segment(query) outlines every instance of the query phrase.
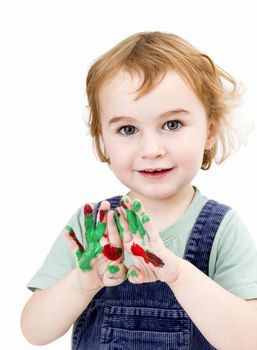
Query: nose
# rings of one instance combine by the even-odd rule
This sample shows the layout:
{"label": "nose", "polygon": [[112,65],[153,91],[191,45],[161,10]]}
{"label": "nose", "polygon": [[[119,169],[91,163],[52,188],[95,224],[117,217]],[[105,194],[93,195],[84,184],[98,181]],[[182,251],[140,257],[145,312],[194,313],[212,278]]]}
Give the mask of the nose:
{"label": "nose", "polygon": [[152,133],[147,135],[142,136],[140,145],[138,146],[140,147],[139,151],[142,158],[148,158],[153,159],[162,158],[165,154],[165,147],[163,141],[159,135],[153,135]]}

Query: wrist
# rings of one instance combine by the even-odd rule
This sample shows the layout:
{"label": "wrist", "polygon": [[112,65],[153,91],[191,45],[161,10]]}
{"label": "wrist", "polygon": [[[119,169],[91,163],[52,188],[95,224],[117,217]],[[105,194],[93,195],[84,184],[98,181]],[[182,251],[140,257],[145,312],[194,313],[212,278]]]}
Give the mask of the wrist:
{"label": "wrist", "polygon": [[173,270],[171,275],[172,277],[167,284],[169,285],[169,286],[172,290],[176,288],[180,283],[183,277],[188,262],[182,258],[178,257],[177,258],[176,264],[173,264]]}
{"label": "wrist", "polygon": [[73,269],[68,276],[70,284],[71,289],[76,293],[77,293],[83,296],[92,296],[92,297],[100,291],[103,287],[97,286],[99,287],[94,288],[90,288],[90,284],[89,280],[88,283],[83,283],[88,285],[88,288],[84,287],[81,283],[78,274],[77,269]]}

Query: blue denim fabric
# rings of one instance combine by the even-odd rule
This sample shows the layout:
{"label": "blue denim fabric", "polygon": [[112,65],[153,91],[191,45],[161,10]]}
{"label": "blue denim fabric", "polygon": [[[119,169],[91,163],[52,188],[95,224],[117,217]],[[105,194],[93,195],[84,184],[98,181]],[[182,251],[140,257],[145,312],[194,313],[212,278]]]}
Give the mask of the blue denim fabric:
{"label": "blue denim fabric", "polygon": [[[134,285],[126,280],[121,285],[114,287],[105,287],[95,296],[79,318],[74,328],[72,342],[72,350],[148,350],[210,350],[214,349],[203,336],[190,319],[175,297],[171,289],[164,283],[159,281]],[[206,204],[198,217],[190,235],[185,252],[184,258],[189,261],[206,274],[208,274],[208,263],[213,241],[218,228],[229,207],[210,200]],[[120,205],[121,195],[107,199],[111,204],[112,210]],[[100,204],[98,202],[97,211]]]}

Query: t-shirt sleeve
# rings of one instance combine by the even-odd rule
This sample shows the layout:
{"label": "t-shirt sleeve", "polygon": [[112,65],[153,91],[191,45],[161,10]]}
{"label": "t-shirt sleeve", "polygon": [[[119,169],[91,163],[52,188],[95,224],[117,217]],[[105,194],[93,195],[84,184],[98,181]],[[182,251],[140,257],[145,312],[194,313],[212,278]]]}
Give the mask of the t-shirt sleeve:
{"label": "t-shirt sleeve", "polygon": [[[65,227],[64,227],[55,241],[52,246],[41,267],[35,274],[26,286],[32,291],[36,289],[46,289],[50,287],[59,280],[64,277],[72,270],[76,267],[75,261],[74,257],[65,237],[64,232]],[[72,227],[79,241],[83,244],[82,236],[83,218],[83,207],[80,207],[70,219],[67,224]]]}
{"label": "t-shirt sleeve", "polygon": [[213,270],[211,272],[213,280],[215,281],[231,293],[244,299],[253,299],[257,298],[257,250],[255,242],[247,227],[236,212],[232,210],[230,210],[223,219],[215,238],[211,255]]}

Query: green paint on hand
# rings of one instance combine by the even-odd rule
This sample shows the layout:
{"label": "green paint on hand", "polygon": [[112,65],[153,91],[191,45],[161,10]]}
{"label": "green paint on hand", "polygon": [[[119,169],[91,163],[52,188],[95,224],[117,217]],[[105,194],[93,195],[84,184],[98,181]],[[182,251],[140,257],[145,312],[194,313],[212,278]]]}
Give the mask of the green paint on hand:
{"label": "green paint on hand", "polygon": [[150,217],[146,214],[145,213],[142,217],[142,220],[143,224],[149,221],[150,221]]}
{"label": "green paint on hand", "polygon": [[110,265],[107,267],[107,271],[113,274],[117,273],[120,269],[119,266]]}
{"label": "green paint on hand", "polygon": [[91,262],[98,254],[102,253],[102,247],[99,242],[103,236],[105,232],[106,228],[106,224],[103,222],[97,222],[96,228],[94,221],[93,211],[91,212],[87,212],[84,218],[84,224],[86,235],[87,248],[86,248],[85,252],[80,252],[82,251],[77,250],[76,255],[78,258],[80,268],[84,271],[92,270]]}
{"label": "green paint on hand", "polygon": [[122,242],[124,241],[124,230],[120,223],[120,219],[118,214],[116,213],[118,213],[115,209],[114,214],[114,220],[116,224],[117,228],[118,231],[121,238]]}
{"label": "green paint on hand", "polygon": [[78,249],[77,248],[76,255],[78,259],[79,260],[80,260],[83,253]]}
{"label": "green paint on hand", "polygon": [[137,216],[135,212],[127,208],[127,214],[126,212],[128,221],[130,229],[130,231],[133,233],[131,234],[136,234],[138,229],[137,224]]}
{"label": "green paint on hand", "polygon": [[98,222],[96,227],[95,236],[96,239],[100,240],[103,236],[105,232],[106,228],[106,224],[103,222]]}
{"label": "green paint on hand", "polygon": [[131,270],[127,275],[128,279],[130,277],[138,277],[138,274],[136,270]]}
{"label": "green paint on hand", "polygon": [[141,207],[141,203],[137,200],[136,199],[133,203],[133,207],[136,213],[137,212],[139,211]]}
{"label": "green paint on hand", "polygon": [[[123,200],[121,200],[121,206],[125,209],[126,213],[126,215],[131,233],[135,235],[137,232],[138,230],[142,240],[142,245],[146,245],[145,240],[145,238],[146,232],[140,219],[138,215],[133,211],[127,207]],[[140,207],[139,206],[137,203],[136,208]]]}

